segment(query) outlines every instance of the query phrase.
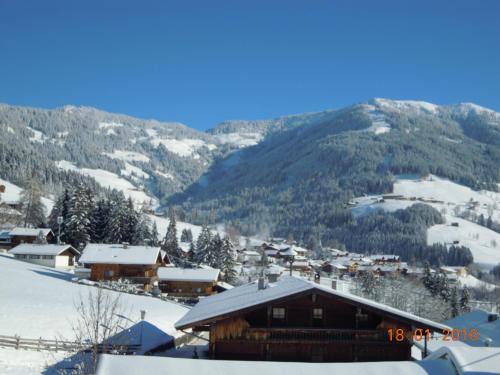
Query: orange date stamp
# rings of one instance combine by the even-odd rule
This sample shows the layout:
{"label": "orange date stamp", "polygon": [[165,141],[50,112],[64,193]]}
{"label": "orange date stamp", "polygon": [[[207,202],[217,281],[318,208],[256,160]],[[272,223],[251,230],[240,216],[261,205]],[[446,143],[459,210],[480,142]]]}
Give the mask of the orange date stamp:
{"label": "orange date stamp", "polygon": [[[409,341],[416,341],[429,340],[431,336],[431,331],[428,329],[416,329],[412,331],[406,331],[401,328],[394,329],[390,327],[387,331],[389,337],[389,341],[401,342],[406,340]],[[439,337],[440,340],[445,341],[477,341],[479,338],[479,334],[476,328],[468,329],[464,329],[454,328],[452,329],[447,329],[443,330],[443,335]]]}

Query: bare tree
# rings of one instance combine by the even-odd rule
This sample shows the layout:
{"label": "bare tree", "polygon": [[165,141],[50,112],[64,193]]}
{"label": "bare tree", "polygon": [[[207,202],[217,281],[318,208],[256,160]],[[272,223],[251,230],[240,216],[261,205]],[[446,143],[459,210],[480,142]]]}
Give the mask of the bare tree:
{"label": "bare tree", "polygon": [[80,295],[79,300],[75,303],[76,317],[72,327],[74,338],[76,342],[75,353],[71,360],[75,364],[70,370],[64,369],[57,370],[61,374],[84,375],[92,375],[96,373],[97,368],[98,354],[104,352],[120,352],[121,346],[125,344],[121,338],[119,343],[116,342],[116,337],[124,328],[126,321],[120,301],[120,294],[111,292],[99,287],[97,288],[89,288],[87,295]]}

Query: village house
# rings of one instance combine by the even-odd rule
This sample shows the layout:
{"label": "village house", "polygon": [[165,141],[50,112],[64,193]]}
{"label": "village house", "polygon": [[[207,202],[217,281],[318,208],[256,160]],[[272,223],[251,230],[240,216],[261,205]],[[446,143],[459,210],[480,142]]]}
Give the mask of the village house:
{"label": "village house", "polygon": [[161,267],[158,269],[159,287],[162,292],[173,296],[188,297],[208,296],[216,292],[220,270],[211,268],[189,268],[167,267]]}
{"label": "village house", "polygon": [[215,359],[248,360],[335,362],[376,361],[405,361],[411,358],[412,339],[405,337],[398,341],[390,338],[389,329],[401,329],[407,333],[418,328],[441,333],[450,327],[350,294],[341,292],[300,278],[287,276],[272,284],[267,285],[263,277],[257,282],[250,283],[203,299],[174,325],[178,330],[209,331],[209,356]]}
{"label": "village house", "polygon": [[159,247],[137,246],[131,246],[125,243],[123,244],[88,244],[85,248],[79,261],[84,267],[90,269],[90,279],[94,281],[101,281],[122,279],[126,279],[135,284],[140,284],[148,291],[153,288],[154,282],[158,281],[157,271],[159,267],[165,265],[165,259],[162,255]]}
{"label": "village house", "polygon": [[11,247],[14,247],[22,243],[32,243],[40,239],[40,237],[44,239],[45,242],[51,242],[55,239],[54,234],[51,229],[47,228],[32,228],[16,227],[9,232],[10,237]]}
{"label": "village house", "polygon": [[34,244],[24,243],[13,248],[8,252],[11,254],[17,259],[28,262],[44,266],[57,268],[58,267],[72,267],[75,263],[75,258],[80,255],[79,251],[70,245],[42,244],[32,243]]}

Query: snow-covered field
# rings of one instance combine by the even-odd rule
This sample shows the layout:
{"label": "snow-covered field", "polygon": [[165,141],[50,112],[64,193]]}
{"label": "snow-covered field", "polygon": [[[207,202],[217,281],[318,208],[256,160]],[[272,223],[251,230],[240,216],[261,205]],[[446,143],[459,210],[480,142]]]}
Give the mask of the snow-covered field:
{"label": "snow-covered field", "polygon": [[[20,187],[5,180],[0,179],[0,184],[5,186],[5,193],[0,193],[1,201],[9,203],[17,203],[20,199],[21,193],[23,189]],[[50,213],[54,204],[53,200],[42,196],[42,202],[45,206],[47,210],[46,214]]]}
{"label": "snow-covered field", "polygon": [[[57,162],[56,163],[57,167],[61,169],[74,171],[94,178],[101,186],[122,191],[126,197],[131,197],[137,204],[141,204],[153,200],[153,206],[155,206],[157,202],[156,198],[152,198],[143,191],[138,189],[130,182],[114,173],[100,169],[79,168],[69,161],[62,160]],[[133,165],[129,165],[129,170],[125,169],[125,174],[129,173],[133,170],[135,170]],[[140,173],[145,173],[139,169]]]}
{"label": "snow-covered field", "polygon": [[[430,174],[427,178],[399,178],[394,184],[393,194],[403,197],[396,199],[382,199],[382,196],[372,196],[358,197],[353,200],[356,205],[351,209],[355,216],[364,215],[374,210],[380,209],[390,212],[406,208],[416,203],[426,203],[440,211],[446,219],[446,223],[429,228],[427,240],[428,244],[441,243],[462,245],[470,248],[475,262],[488,269],[500,262],[500,234],[474,222],[457,217],[471,206],[471,201],[476,202],[476,206],[471,212],[478,216],[482,214],[486,218],[491,214],[493,220],[500,221],[500,193],[485,190],[475,191],[467,187]],[[450,225],[458,222],[458,227]]]}
{"label": "snow-covered field", "polygon": [[[428,229],[427,238],[428,244],[439,243],[452,244],[458,240],[458,245],[469,247],[474,257],[474,262],[478,263],[486,268],[491,268],[500,262],[500,234],[480,225],[458,218],[449,215],[445,215],[447,222],[446,224],[436,225]],[[458,223],[459,227],[451,226],[452,222]],[[496,247],[493,246],[494,241],[496,241]]]}
{"label": "snow-covered field", "polygon": [[[94,287],[70,282],[73,274],[16,260],[7,255],[0,255],[0,335],[18,335],[24,338],[32,338],[57,339],[64,338],[68,340],[74,339],[72,327],[75,315],[74,305],[81,296],[85,297],[90,289],[94,291]],[[174,329],[173,324],[188,311],[186,307],[170,302],[162,301],[156,298],[126,294],[121,294],[120,300],[123,307],[123,312],[131,326],[140,320],[140,310],[146,310],[145,321],[169,335],[178,336],[179,332]],[[0,374],[36,374],[37,369],[43,368],[45,362],[52,357],[28,351],[13,351],[0,348]]]}

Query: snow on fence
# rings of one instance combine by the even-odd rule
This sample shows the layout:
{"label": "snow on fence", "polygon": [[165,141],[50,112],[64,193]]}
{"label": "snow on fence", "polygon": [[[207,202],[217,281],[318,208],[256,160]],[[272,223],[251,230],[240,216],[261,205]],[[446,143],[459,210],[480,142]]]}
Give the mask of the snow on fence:
{"label": "snow on fence", "polygon": [[[60,340],[48,340],[40,338],[38,339],[28,339],[17,336],[8,336],[0,335],[0,346],[18,349],[34,350],[39,351],[43,350],[50,351],[67,351],[69,352],[90,350],[92,346],[90,345],[76,342]],[[141,346],[140,344],[118,344],[115,343],[111,344],[98,344],[98,353],[105,353],[113,352],[123,354],[134,354],[140,350]]]}

